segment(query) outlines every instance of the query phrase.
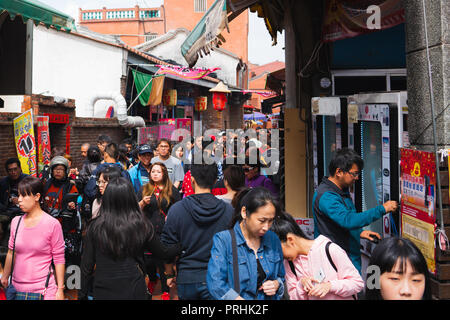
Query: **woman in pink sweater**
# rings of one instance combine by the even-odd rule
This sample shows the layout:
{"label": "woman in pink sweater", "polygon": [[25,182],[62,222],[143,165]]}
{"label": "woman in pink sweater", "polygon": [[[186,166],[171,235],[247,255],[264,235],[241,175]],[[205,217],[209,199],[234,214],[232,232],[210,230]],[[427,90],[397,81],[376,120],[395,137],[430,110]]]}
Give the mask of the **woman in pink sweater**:
{"label": "woman in pink sweater", "polygon": [[307,239],[302,231],[290,214],[285,213],[281,216],[276,218],[272,226],[272,230],[277,234],[281,241],[286,272],[285,280],[289,295],[291,300],[350,300],[355,299],[357,293],[363,289],[364,283],[361,277],[344,250],[324,236],[320,236],[313,240]]}
{"label": "woman in pink sweater", "polygon": [[[55,219],[41,209],[40,203],[43,192],[43,185],[38,178],[27,176],[18,185],[20,209],[26,214],[14,218],[11,223],[11,232],[9,242],[9,248],[1,281],[2,286],[6,288],[11,274],[12,256],[15,241],[15,257],[12,278],[12,283],[18,292],[41,293],[45,291],[44,300],[64,300],[64,283],[65,263],[64,252],[65,246],[61,224]],[[50,270],[52,270],[47,290],[44,290],[47,277]],[[54,268],[50,266],[53,260]],[[17,228],[17,237],[14,236]]]}

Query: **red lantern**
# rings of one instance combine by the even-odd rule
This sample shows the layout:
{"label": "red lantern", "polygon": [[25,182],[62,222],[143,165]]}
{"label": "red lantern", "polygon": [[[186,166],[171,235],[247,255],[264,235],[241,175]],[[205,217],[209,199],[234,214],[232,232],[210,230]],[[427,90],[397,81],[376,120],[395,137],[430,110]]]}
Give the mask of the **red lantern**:
{"label": "red lantern", "polygon": [[201,112],[201,111],[205,111],[207,108],[207,97],[205,96],[200,96],[195,99],[195,110]]}
{"label": "red lantern", "polygon": [[177,90],[175,89],[168,89],[170,90],[165,90],[163,96],[163,104],[167,107],[173,107],[177,105]]}
{"label": "red lantern", "polygon": [[220,92],[214,92],[213,95],[213,106],[215,110],[219,111],[223,111],[225,108],[227,101],[227,97],[226,93]]}

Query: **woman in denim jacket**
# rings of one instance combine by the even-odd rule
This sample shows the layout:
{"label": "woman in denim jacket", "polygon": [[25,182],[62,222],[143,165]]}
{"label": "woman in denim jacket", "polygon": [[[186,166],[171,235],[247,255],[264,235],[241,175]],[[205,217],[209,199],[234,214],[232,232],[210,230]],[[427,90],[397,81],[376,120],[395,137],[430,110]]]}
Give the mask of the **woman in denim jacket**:
{"label": "woman in denim jacket", "polygon": [[234,287],[233,257],[232,250],[232,239],[229,229],[215,234],[208,267],[207,278],[207,287],[213,299],[228,300],[278,300],[283,296],[284,290],[283,280],[285,275],[283,263],[283,255],[280,241],[274,232],[269,230],[276,216],[280,214],[280,206],[269,190],[262,187],[251,189],[245,189],[237,194],[233,202],[235,209],[234,218],[232,222],[232,230],[235,234],[237,250],[240,289],[238,293]]}

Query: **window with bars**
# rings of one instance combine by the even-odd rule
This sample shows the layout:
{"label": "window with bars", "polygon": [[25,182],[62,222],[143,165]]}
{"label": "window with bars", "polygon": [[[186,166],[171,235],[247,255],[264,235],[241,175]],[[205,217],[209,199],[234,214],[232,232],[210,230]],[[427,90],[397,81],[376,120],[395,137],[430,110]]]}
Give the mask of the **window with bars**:
{"label": "window with bars", "polygon": [[194,11],[197,12],[206,12],[207,10],[207,0],[194,0]]}

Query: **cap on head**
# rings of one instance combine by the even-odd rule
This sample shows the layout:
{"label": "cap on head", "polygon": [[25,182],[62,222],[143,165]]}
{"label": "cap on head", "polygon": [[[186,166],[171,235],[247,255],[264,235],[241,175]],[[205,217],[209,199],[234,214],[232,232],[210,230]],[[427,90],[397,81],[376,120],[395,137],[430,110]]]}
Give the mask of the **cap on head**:
{"label": "cap on head", "polygon": [[153,151],[149,145],[148,144],[144,144],[140,146],[138,152],[139,154],[152,153],[153,153]]}

